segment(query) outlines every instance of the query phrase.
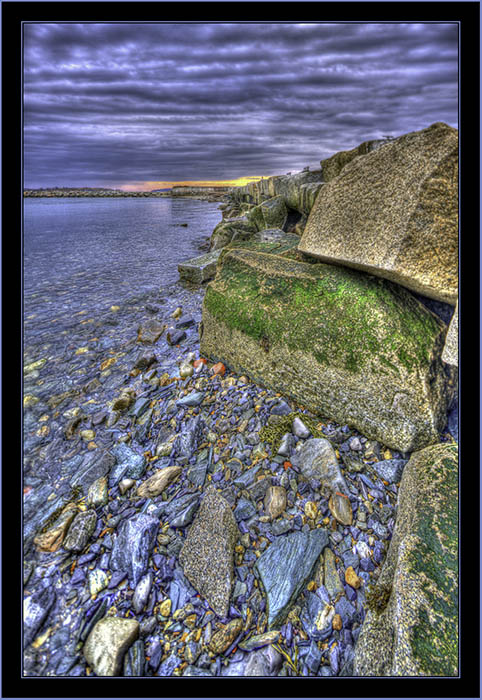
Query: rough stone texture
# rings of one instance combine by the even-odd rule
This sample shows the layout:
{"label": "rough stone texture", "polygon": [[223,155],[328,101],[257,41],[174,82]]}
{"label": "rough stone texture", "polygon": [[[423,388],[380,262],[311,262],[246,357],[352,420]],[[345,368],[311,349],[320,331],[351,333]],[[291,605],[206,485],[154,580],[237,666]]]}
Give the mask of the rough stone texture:
{"label": "rough stone texture", "polygon": [[97,521],[97,517],[94,510],[87,510],[89,511],[77,513],[69,529],[63,544],[64,548],[71,551],[79,552],[83,550],[95,529]]}
{"label": "rough stone texture", "polygon": [[442,354],[442,361],[454,366],[458,366],[458,300],[457,302],[455,311],[450,322]]}
{"label": "rough stone texture", "polygon": [[270,486],[267,490],[264,501],[264,507],[265,511],[272,521],[279,516],[285,510],[287,501],[286,498],[286,490],[280,486]]}
{"label": "rough stone texture", "polygon": [[200,284],[214,277],[216,273],[216,266],[221,251],[218,249],[212,251],[209,253],[190,259],[178,265],[178,269],[180,278],[196,284]]}
{"label": "rough stone texture", "polygon": [[427,296],[454,304],[458,295],[458,131],[444,124],[437,123],[424,130],[407,134],[362,157],[354,159],[344,167],[340,175],[324,185],[312,209],[298,249],[325,261],[365,270],[375,275],[389,279]]}
{"label": "rough stone texture", "polygon": [[94,627],[88,637],[83,650],[85,658],[97,676],[119,676],[125,653],[138,636],[139,632],[139,623],[134,619],[130,619],[114,617],[106,617],[99,621]]}
{"label": "rough stone texture", "polygon": [[282,665],[283,659],[282,655],[271,645],[252,652],[248,656],[244,672],[244,676],[257,676],[272,677],[277,675]]}
{"label": "rough stone texture", "polygon": [[233,219],[222,221],[215,227],[211,235],[210,251],[213,251],[223,247],[230,243],[234,235],[239,232],[246,234],[255,233],[257,230],[256,226],[246,218],[246,216]]}
{"label": "rough stone texture", "polygon": [[304,443],[302,447],[296,454],[292,456],[292,463],[299,468],[301,474],[306,480],[315,479],[320,480],[325,491],[329,494],[338,491],[348,494],[349,493],[347,485],[340,471],[337,458],[331,443],[326,438],[311,438]]}
{"label": "rough stone texture", "polygon": [[436,442],[444,425],[449,398],[447,388],[447,366],[439,360],[446,326],[402,287],[357,271],[321,263],[311,264],[253,250],[232,248],[225,251],[216,279],[208,284],[203,307],[203,331],[200,347],[203,356],[222,361],[239,374],[246,374],[256,382],[292,397],[319,415],[351,425],[364,434],[400,451],[412,451]]}
{"label": "rough stone texture", "polygon": [[354,669],[355,675],[382,676],[456,676],[458,671],[458,447],[453,444],[441,443],[413,454],[404,470],[399,493],[397,520],[390,546],[378,580],[377,587],[389,591],[390,595],[386,608],[380,612],[371,610],[367,613],[356,648]]}
{"label": "rough stone texture", "polygon": [[291,606],[308,580],[321,553],[328,543],[328,534],[327,530],[319,528],[308,532],[298,531],[277,537],[257,561],[255,567],[261,578],[267,598],[268,627],[271,630],[283,624]]}
{"label": "rough stone texture", "polygon": [[257,231],[261,231],[266,229],[275,228],[283,229],[287,219],[288,213],[283,197],[278,196],[267,200],[249,210],[246,215],[247,219],[256,227]]}
{"label": "rough stone texture", "polygon": [[216,654],[221,654],[230,646],[243,629],[243,622],[242,618],[236,618],[220,629],[214,634],[209,644],[209,650]]}
{"label": "rough stone texture", "polygon": [[392,459],[388,460],[383,460],[379,462],[375,462],[371,464],[372,469],[383,479],[390,483],[398,483],[400,480],[405,466],[407,462],[406,460],[398,459]]}
{"label": "rough stone texture", "polygon": [[88,490],[86,502],[88,506],[92,506],[95,508],[99,506],[107,504],[108,500],[108,480],[106,476],[102,476],[93,483],[91,485]]}
{"label": "rough stone texture", "polygon": [[146,497],[151,498],[161,494],[168,484],[178,477],[182,471],[182,467],[173,465],[175,466],[167,467],[158,470],[149,478],[145,482],[141,484],[137,490],[137,497],[142,498]]}
{"label": "rough stone texture", "polygon": [[179,556],[179,561],[187,578],[202,596],[204,596],[217,615],[226,616],[229,608],[229,601],[233,584],[234,571],[233,567],[234,547],[239,536],[237,525],[230,506],[216,491],[211,485],[206,492],[198,513],[188,532],[184,545]]}
{"label": "rough stone texture", "polygon": [[143,475],[146,467],[146,458],[141,454],[139,454],[123,443],[119,443],[112,448],[112,451],[117,458],[119,467],[126,464],[125,476],[129,478],[138,479]]}
{"label": "rough stone texture", "polygon": [[324,552],[324,584],[332,600],[335,599],[338,594],[344,594],[344,589],[336,568],[335,556],[332,550],[327,547]]}
{"label": "rough stone texture", "polygon": [[258,206],[263,200],[278,196],[282,197],[287,207],[295,210],[301,213],[306,213],[305,209],[309,200],[309,196],[303,188],[304,185],[315,183],[321,184],[322,179],[321,170],[304,170],[298,173],[281,176],[276,176],[255,182],[250,183],[243,187],[233,188],[233,196],[239,201],[246,201]]}
{"label": "rough stone texture", "polygon": [[375,150],[388,141],[386,140],[373,140],[364,142],[358,146],[350,150],[341,151],[336,153],[332,156],[320,162],[323,179],[323,182],[329,182],[339,175],[345,166],[355,158],[359,156],[365,155]]}
{"label": "rough stone texture", "polygon": [[114,571],[124,571],[128,572],[130,582],[135,587],[147,570],[150,552],[154,544],[159,526],[159,520],[145,514],[139,513],[123,523],[120,527],[118,534],[115,540],[110,559],[110,568]]}

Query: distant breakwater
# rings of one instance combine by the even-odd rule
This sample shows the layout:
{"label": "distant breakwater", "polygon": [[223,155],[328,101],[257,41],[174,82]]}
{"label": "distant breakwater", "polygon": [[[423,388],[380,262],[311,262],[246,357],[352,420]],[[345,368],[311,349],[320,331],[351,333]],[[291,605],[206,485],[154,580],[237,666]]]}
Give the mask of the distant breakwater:
{"label": "distant breakwater", "polygon": [[126,191],[110,189],[96,188],[57,188],[35,189],[24,189],[23,197],[46,197],[53,198],[62,197],[66,198],[77,197],[105,197],[109,198],[122,197],[187,197],[199,199],[220,200],[231,190],[227,187],[199,187],[177,186],[169,190],[163,191]]}

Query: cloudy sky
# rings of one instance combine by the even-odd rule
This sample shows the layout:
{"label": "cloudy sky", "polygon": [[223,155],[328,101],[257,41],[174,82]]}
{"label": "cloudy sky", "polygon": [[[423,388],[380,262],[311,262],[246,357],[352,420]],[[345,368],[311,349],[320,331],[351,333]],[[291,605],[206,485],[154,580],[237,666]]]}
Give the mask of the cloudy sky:
{"label": "cloudy sky", "polygon": [[356,146],[364,140],[421,129],[438,120],[457,127],[458,91],[458,28],[456,24],[132,24],[68,24],[37,23],[24,25],[24,187],[73,186],[98,186],[150,189],[176,182],[235,180],[242,177],[278,174],[319,167],[319,160],[337,151]]}

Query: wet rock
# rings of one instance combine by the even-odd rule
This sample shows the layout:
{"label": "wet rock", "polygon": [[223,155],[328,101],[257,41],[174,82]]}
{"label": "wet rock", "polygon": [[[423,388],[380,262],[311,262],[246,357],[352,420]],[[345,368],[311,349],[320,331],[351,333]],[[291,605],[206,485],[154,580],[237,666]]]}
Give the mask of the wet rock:
{"label": "wet rock", "polygon": [[340,471],[337,458],[333,448],[330,442],[323,438],[313,438],[306,441],[303,446],[296,455],[292,457],[291,462],[299,468],[302,475],[307,479],[317,479],[322,482],[322,487],[331,492],[339,491],[348,494],[349,492],[345,481]]}
{"label": "wet rock", "polygon": [[137,496],[140,498],[152,498],[162,493],[165,488],[181,474],[182,470],[181,466],[172,466],[157,470],[150,478],[149,478],[138,487],[137,492]]}
{"label": "wet rock", "polygon": [[78,469],[70,480],[70,486],[73,487],[79,485],[81,486],[85,495],[87,495],[88,490],[92,483],[103,476],[107,476],[112,467],[116,464],[116,458],[107,450],[102,451],[98,450],[86,456]]}
{"label": "wet rock", "polygon": [[172,676],[176,668],[180,667],[182,660],[174,651],[159,667],[157,670],[157,676],[168,677]]}
{"label": "wet rock", "polygon": [[78,513],[73,520],[63,544],[64,548],[70,551],[79,552],[83,550],[94,532],[97,521],[97,517],[95,511],[91,510],[86,510],[88,511]]}
{"label": "wet rock", "polygon": [[162,334],[166,327],[165,325],[153,319],[142,325],[138,330],[138,334],[137,341],[146,344],[155,344]]}
{"label": "wet rock", "polygon": [[240,498],[234,511],[234,515],[237,521],[246,520],[256,514],[256,509],[252,502],[244,498]]}
{"label": "wet rock", "polygon": [[116,456],[119,465],[127,466],[125,474],[128,478],[139,479],[144,473],[146,465],[146,460],[144,456],[139,454],[123,443],[121,443],[111,448],[111,452]]}
{"label": "wet rock", "polygon": [[185,330],[171,330],[167,332],[166,338],[169,345],[173,346],[181,343],[187,336]]}
{"label": "wet rock", "polygon": [[237,525],[230,506],[216,491],[211,485],[207,490],[196,518],[189,530],[179,560],[186,576],[193,585],[208,602],[217,614],[223,616],[227,615],[229,607],[229,601],[233,584],[233,568],[234,546],[239,536]]}
{"label": "wet rock", "polygon": [[157,362],[156,356],[153,352],[148,350],[140,354],[137,359],[134,365],[134,368],[139,369],[146,369],[153,364]]}
{"label": "wet rock", "polygon": [[295,600],[311,575],[314,566],[321,553],[328,543],[328,532],[323,529],[317,529],[309,532],[296,532],[283,536],[278,537],[259,558],[255,566],[261,578],[267,597],[268,621],[269,629],[273,629],[279,624],[283,623],[291,605]]}
{"label": "wet rock", "polygon": [[109,580],[107,574],[101,569],[95,569],[89,573],[89,587],[90,595],[93,596],[103,590],[108,586]]}
{"label": "wet rock", "polygon": [[56,594],[52,587],[47,587],[37,591],[31,596],[24,599],[23,624],[23,640],[24,648],[33,642],[39,629],[47,617],[56,600]]}
{"label": "wet rock", "polygon": [[204,255],[193,258],[178,265],[178,269],[181,279],[186,279],[193,283],[199,284],[213,278],[215,274],[217,261],[222,250],[218,249]]}
{"label": "wet rock", "polygon": [[164,517],[169,523],[171,527],[184,527],[192,522],[193,517],[199,506],[199,494],[187,494],[179,498],[175,498],[166,508]]}
{"label": "wet rock", "polygon": [[159,525],[159,519],[140,513],[122,523],[114,543],[110,559],[110,568],[114,571],[124,571],[128,573],[130,580],[135,587],[147,569],[151,550],[154,545]]}
{"label": "wet rock", "polygon": [[174,444],[176,450],[179,455],[185,458],[190,458],[191,454],[195,452],[198,443],[202,436],[204,428],[204,422],[200,415],[188,420],[187,423],[181,433],[177,438]]}
{"label": "wet rock", "polygon": [[262,634],[253,635],[247,639],[243,640],[239,645],[239,648],[246,651],[251,651],[279,642],[280,632],[277,630],[271,630],[273,631],[266,632]]}
{"label": "wet rock", "polygon": [[286,508],[286,490],[280,486],[270,486],[267,490],[264,502],[264,508],[267,515],[273,520],[283,513]]}
{"label": "wet rock", "polygon": [[123,495],[136,484],[135,480],[130,478],[124,478],[126,479],[122,479],[119,483],[119,490],[121,495]]}
{"label": "wet rock", "polygon": [[181,406],[197,406],[203,401],[205,394],[204,392],[193,391],[180,399],[176,403]]}
{"label": "wet rock", "polygon": [[139,625],[138,620],[115,617],[106,617],[98,622],[90,633],[84,646],[83,652],[88,664],[90,665],[97,676],[116,676],[120,674],[125,653],[138,636],[139,632]]}

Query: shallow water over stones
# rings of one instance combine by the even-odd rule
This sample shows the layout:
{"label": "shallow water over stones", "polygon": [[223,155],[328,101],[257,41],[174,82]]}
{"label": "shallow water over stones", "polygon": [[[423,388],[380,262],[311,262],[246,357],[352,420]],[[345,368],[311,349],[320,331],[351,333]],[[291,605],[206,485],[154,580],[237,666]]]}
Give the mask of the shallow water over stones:
{"label": "shallow water over stones", "polygon": [[[352,675],[354,648],[365,613],[366,586],[377,579],[395,524],[398,485],[407,455],[396,454],[346,427],[315,416],[227,369],[224,376],[212,374],[210,361],[194,368],[189,353],[199,358],[199,325],[204,290],[174,283],[161,289],[156,284],[140,294],[121,294],[104,304],[89,305],[87,313],[66,313],[59,322],[47,314],[46,296],[38,304],[31,288],[26,295],[26,315],[37,314],[26,328],[24,393],[38,400],[26,402],[24,415],[25,643],[24,674],[30,676],[95,676],[82,650],[96,623],[108,617],[138,620],[139,638],[115,664],[116,672],[132,676],[206,676],[245,675],[316,676]],[[184,574],[179,558],[207,488],[212,485],[231,509],[240,533],[234,547],[232,591],[225,617],[217,615]],[[296,420],[284,455],[258,436],[270,417],[294,413],[314,420],[336,456],[352,516],[350,526],[334,519],[319,473],[303,474],[298,460],[312,432],[302,430]],[[258,567],[289,538],[324,540],[298,592],[272,632],[269,606]],[[38,552],[32,538],[69,503],[76,509],[78,529],[67,535],[67,545],[54,552]],[[181,324],[186,336],[176,345],[169,345],[166,330],[148,346],[139,339],[139,329],[153,319],[173,332]],[[283,495],[275,512],[270,508],[272,488]],[[180,364],[192,365],[192,376],[180,377]],[[65,286],[66,305],[79,288]],[[128,489],[120,486],[127,478],[135,482]],[[150,361],[138,361],[147,348]],[[156,480],[165,468],[167,478]]]}

